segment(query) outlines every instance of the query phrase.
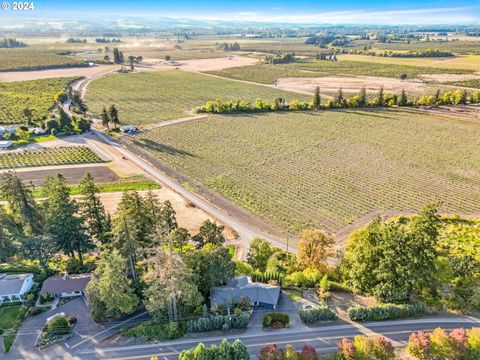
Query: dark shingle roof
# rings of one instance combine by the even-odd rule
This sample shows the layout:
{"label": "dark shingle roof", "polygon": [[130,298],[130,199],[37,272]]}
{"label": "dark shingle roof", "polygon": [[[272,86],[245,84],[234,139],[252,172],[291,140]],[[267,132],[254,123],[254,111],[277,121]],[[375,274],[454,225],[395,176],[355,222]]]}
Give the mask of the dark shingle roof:
{"label": "dark shingle roof", "polygon": [[43,282],[42,288],[40,292],[42,294],[50,293],[51,294],[57,294],[65,292],[84,291],[87,285],[91,278],[92,274],[77,274],[79,275],[58,276],[54,276],[50,277]]}

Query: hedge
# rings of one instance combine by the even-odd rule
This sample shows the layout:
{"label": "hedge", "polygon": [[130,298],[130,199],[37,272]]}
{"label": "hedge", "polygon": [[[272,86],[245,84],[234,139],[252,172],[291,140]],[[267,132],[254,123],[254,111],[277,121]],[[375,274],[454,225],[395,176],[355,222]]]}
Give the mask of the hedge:
{"label": "hedge", "polygon": [[427,309],[426,305],[421,303],[416,304],[382,304],[370,307],[357,306],[348,308],[347,313],[351,320],[361,322],[370,321],[391,320],[403,318],[417,317],[426,313]]}
{"label": "hedge", "polygon": [[335,312],[326,306],[304,310],[300,310],[299,314],[302,321],[306,324],[310,324],[316,321],[334,320],[338,317]]}
{"label": "hedge", "polygon": [[264,328],[265,327],[270,327],[272,323],[277,322],[278,322],[286,326],[289,324],[289,318],[288,314],[276,312],[268,312],[263,318],[262,323]]}
{"label": "hedge", "polygon": [[250,319],[250,315],[246,313],[242,313],[244,314],[221,315],[202,317],[198,319],[194,320],[189,320],[187,323],[187,332],[200,332],[218,330],[228,331],[230,329],[246,328]]}
{"label": "hedge", "polygon": [[134,327],[127,329],[122,329],[120,333],[124,336],[140,338],[144,339],[148,341],[158,341],[173,340],[181,337],[184,335],[185,331],[181,324],[175,322],[161,323],[157,323],[151,320],[150,321],[146,321]]}

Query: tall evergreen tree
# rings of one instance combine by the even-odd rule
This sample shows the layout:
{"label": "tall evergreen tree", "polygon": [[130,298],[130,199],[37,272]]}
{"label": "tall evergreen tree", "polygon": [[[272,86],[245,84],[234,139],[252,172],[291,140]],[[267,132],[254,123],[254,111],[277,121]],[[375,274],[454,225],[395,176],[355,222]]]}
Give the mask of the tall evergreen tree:
{"label": "tall evergreen tree", "polygon": [[404,89],[403,88],[400,97],[398,99],[398,106],[404,106],[408,105],[408,99],[406,93]]}
{"label": "tall evergreen tree", "polygon": [[377,105],[379,106],[383,106],[385,105],[385,101],[384,90],[383,86],[381,86],[378,93],[377,98]]}
{"label": "tall evergreen tree", "polygon": [[437,106],[439,105],[440,101],[440,89],[437,89],[437,90],[434,96],[434,105]]}
{"label": "tall evergreen tree", "polygon": [[136,191],[128,191],[123,194],[122,198],[113,218],[113,231],[114,235],[113,242],[113,246],[119,250],[123,256],[129,258],[132,271],[134,275],[136,262],[144,258],[146,249],[151,246],[152,233],[154,229],[148,215],[145,211],[146,206],[143,198]]}
{"label": "tall evergreen tree", "polygon": [[315,89],[313,103],[314,108],[316,109],[320,109],[321,103],[320,89],[318,85]]}
{"label": "tall evergreen tree", "polygon": [[102,122],[102,126],[103,126],[109,130],[109,126],[110,122],[111,121],[107,111],[105,107],[104,106],[102,112],[101,116]]}
{"label": "tall evergreen tree", "polygon": [[340,108],[344,106],[345,104],[345,98],[343,92],[344,91],[340,88],[337,92],[334,98],[334,103],[335,107],[340,107]]}
{"label": "tall evergreen tree", "polygon": [[368,102],[366,91],[365,87],[362,87],[359,93],[358,106],[361,107],[366,107]]}
{"label": "tall evergreen tree", "polygon": [[98,189],[94,182],[93,176],[88,171],[83,177],[79,185],[81,196],[79,200],[79,207],[80,213],[85,222],[84,225],[87,235],[91,238],[103,244],[109,243],[111,239],[111,224],[110,217],[106,215],[105,209],[98,195]]}
{"label": "tall evergreen tree", "polygon": [[35,201],[31,190],[25,186],[17,175],[13,172],[8,172],[3,175],[3,183],[1,187],[2,198],[7,201],[7,208],[13,219],[21,228],[26,236],[40,235],[43,231],[43,227],[42,218],[36,202]]}
{"label": "tall evergreen tree", "polygon": [[83,227],[84,219],[77,214],[79,209],[78,205],[74,199],[70,198],[70,190],[66,184],[64,176],[59,174],[55,177],[47,177],[44,185],[43,192],[46,199],[42,205],[44,210],[46,227],[47,231],[52,235],[57,245],[58,249],[64,251],[64,253],[74,257],[76,252],[78,254],[80,262],[83,263],[83,253],[94,246],[91,241],[86,235]]}
{"label": "tall evergreen tree", "polygon": [[110,118],[110,122],[114,125],[115,129],[120,125],[120,121],[118,115],[118,111],[115,106],[116,105],[112,104],[108,112],[109,118]]}
{"label": "tall evergreen tree", "polygon": [[97,266],[94,275],[88,284],[86,289],[91,304],[92,314],[94,318],[99,320],[105,317],[117,317],[132,313],[135,309],[138,303],[138,298],[135,294],[131,282],[126,275],[126,264],[125,260],[120,254],[118,250],[105,250],[102,254],[100,260],[97,261]]}

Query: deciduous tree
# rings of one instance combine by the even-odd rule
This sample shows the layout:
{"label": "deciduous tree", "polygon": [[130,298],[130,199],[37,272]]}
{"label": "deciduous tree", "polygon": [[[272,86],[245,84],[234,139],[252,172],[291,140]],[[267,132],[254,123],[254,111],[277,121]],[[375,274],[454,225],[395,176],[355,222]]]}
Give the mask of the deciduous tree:
{"label": "deciduous tree", "polygon": [[327,260],[332,246],[334,242],[332,237],[320,230],[314,229],[312,230],[305,230],[300,237],[298,244],[297,256],[298,262],[312,268],[319,270],[326,270],[327,266]]}

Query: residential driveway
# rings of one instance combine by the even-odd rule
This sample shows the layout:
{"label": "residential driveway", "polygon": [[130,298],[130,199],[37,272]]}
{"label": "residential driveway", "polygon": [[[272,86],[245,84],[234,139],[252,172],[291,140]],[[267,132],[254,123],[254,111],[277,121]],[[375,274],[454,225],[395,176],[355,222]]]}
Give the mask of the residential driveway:
{"label": "residential driveway", "polygon": [[35,347],[36,340],[39,336],[46,321],[46,319],[58,313],[64,313],[68,316],[75,316],[77,319],[77,329],[75,333],[68,343],[74,343],[79,341],[84,337],[97,333],[103,329],[100,325],[96,324],[91,317],[88,309],[83,299],[79,297],[55,309],[30,318],[24,322],[19,330],[15,341],[9,354],[7,354],[7,359],[44,359],[63,358],[68,359],[72,357],[66,352],[67,346],[63,343],[54,345],[42,351]]}
{"label": "residential driveway", "polygon": [[[267,332],[282,332],[294,330],[298,330],[309,329],[302,322],[299,315],[297,308],[294,303],[287,295],[281,292],[280,296],[279,301],[275,310],[263,308],[254,308],[246,333],[247,335],[254,334],[263,335]],[[265,314],[272,311],[285,313],[289,315],[290,325],[288,329],[263,329],[262,322],[263,318]]]}

